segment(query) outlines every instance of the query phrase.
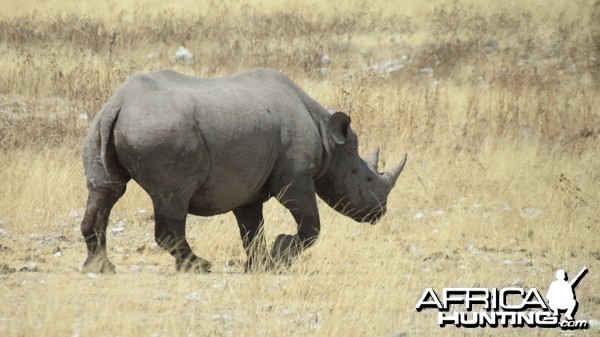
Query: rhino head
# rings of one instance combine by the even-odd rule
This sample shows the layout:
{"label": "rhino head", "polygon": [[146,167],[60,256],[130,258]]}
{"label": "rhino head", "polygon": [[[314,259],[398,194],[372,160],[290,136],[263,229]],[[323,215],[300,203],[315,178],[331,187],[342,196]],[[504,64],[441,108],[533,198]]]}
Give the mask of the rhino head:
{"label": "rhino head", "polygon": [[378,163],[379,149],[375,150],[363,159],[358,155],[358,140],[356,134],[350,127],[350,117],[342,112],[331,113],[327,126],[330,140],[331,152],[327,172],[315,182],[316,191],[320,198],[337,211],[359,222],[369,222],[374,225],[386,212],[387,198],[403,169],[407,159],[406,155],[398,165],[384,173],[378,173]]}

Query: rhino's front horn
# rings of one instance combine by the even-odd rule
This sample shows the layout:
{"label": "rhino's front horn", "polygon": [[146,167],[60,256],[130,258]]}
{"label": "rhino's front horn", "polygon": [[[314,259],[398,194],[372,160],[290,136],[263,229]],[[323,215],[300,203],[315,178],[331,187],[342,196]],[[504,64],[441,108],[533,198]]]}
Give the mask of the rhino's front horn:
{"label": "rhino's front horn", "polygon": [[390,188],[394,186],[404,167],[407,160],[407,155],[406,153],[402,161],[395,167],[386,172],[383,176],[383,178],[387,181],[390,186]]}
{"label": "rhino's front horn", "polygon": [[378,168],[379,148],[376,148],[376,149],[367,155],[364,159],[365,162],[371,170],[377,173]]}

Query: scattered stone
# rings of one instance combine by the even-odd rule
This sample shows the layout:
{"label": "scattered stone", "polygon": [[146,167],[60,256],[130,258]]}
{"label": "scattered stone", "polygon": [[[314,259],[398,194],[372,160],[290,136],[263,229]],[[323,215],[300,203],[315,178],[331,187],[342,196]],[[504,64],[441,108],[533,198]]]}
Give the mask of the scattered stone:
{"label": "scattered stone", "polygon": [[469,244],[467,247],[467,251],[470,253],[475,253],[477,250],[476,246],[473,244]]}
{"label": "scattered stone", "polygon": [[186,301],[195,302],[200,302],[202,301],[202,297],[201,297],[200,293],[196,292],[193,292],[188,294],[184,297]]}
{"label": "scattered stone", "polygon": [[91,273],[87,273],[87,277],[91,279],[95,279],[95,278],[99,277],[99,274],[94,273],[90,272]]}
{"label": "scattered stone", "polygon": [[521,258],[523,259],[519,259],[516,263],[520,265],[532,265],[533,263],[533,261],[531,259],[527,258]]}
{"label": "scattered stone", "polygon": [[303,319],[304,322],[307,326],[309,330],[313,331],[319,329],[321,325],[318,313],[314,312],[313,313],[309,313],[304,316]]}
{"label": "scattered stone", "polygon": [[44,237],[42,241],[42,244],[45,245],[56,245],[58,242],[57,238],[53,237]]}
{"label": "scattered stone", "polygon": [[526,208],[522,208],[520,211],[520,214],[523,219],[529,220],[533,220],[537,218],[541,215],[542,211],[540,208],[530,207]]}
{"label": "scattered stone", "polygon": [[16,269],[9,266],[7,264],[1,263],[0,266],[0,274],[8,274],[13,273],[17,270]]}
{"label": "scattered stone", "polygon": [[433,74],[434,70],[431,68],[422,68],[418,70],[420,71],[418,72],[425,74]]}
{"label": "scattered stone", "polygon": [[401,331],[397,330],[399,331],[395,331],[389,334],[384,335],[383,337],[405,337],[407,336],[406,332]]}
{"label": "scattered stone", "polygon": [[[74,219],[77,218],[81,217],[80,216],[79,212],[76,210],[72,210],[71,212],[70,210],[69,216]],[[87,115],[85,115],[86,121],[87,119]]]}
{"label": "scattered stone", "polygon": [[424,217],[424,213],[422,212],[417,212],[414,216],[415,219],[422,219]]}
{"label": "scattered stone", "polygon": [[600,330],[600,322],[599,320],[595,320],[591,319],[593,320],[588,320],[588,324],[590,329]]}
{"label": "scattered stone", "polygon": [[437,217],[442,216],[444,216],[446,214],[445,211],[441,210],[437,210],[433,212],[432,215]]}
{"label": "scattered stone", "polygon": [[160,291],[156,293],[155,294],[154,299],[157,300],[162,301],[169,300],[171,299],[171,295],[168,292],[164,291]]}
{"label": "scattered stone", "polygon": [[175,60],[180,63],[184,64],[188,64],[192,63],[194,56],[190,51],[183,46],[180,46],[176,53],[175,54]]}
{"label": "scattered stone", "polygon": [[135,213],[138,215],[143,215],[147,213],[148,212],[144,209],[140,209]]}
{"label": "scattered stone", "polygon": [[62,257],[62,255],[63,255],[61,250],[60,249],[59,247],[56,252],[53,255],[56,257]]}
{"label": "scattered stone", "polygon": [[321,60],[321,64],[326,65],[330,64],[331,62],[331,57],[327,54],[326,54],[322,56]]}
{"label": "scattered stone", "polygon": [[136,265],[132,265],[129,267],[129,271],[134,272],[132,273],[137,273],[141,271],[143,269],[140,266]]}
{"label": "scattered stone", "polygon": [[212,319],[216,321],[220,321],[224,323],[229,324],[233,323],[235,320],[233,315],[229,312],[221,312],[223,313],[216,314],[212,316]]}
{"label": "scattered stone", "polygon": [[145,268],[151,271],[156,272],[159,270],[159,266],[157,265],[149,265]]}
{"label": "scattered stone", "polygon": [[125,230],[125,228],[123,227],[116,227],[111,229],[112,233],[117,234],[123,233]]}
{"label": "scattered stone", "polygon": [[264,305],[260,307],[261,312],[262,311],[269,312],[273,310],[274,305],[272,304],[266,304],[268,305]]}
{"label": "scattered stone", "polygon": [[37,264],[33,262],[29,262],[18,271],[23,272],[37,272],[38,270]]}
{"label": "scattered stone", "polygon": [[296,313],[296,309],[292,308],[286,308],[281,310],[281,314],[284,316],[290,316]]}
{"label": "scattered stone", "polygon": [[[0,237],[7,237],[9,236],[7,231],[4,229],[0,228]],[[0,223],[0,226],[4,224],[2,223]],[[1,219],[0,222],[2,221]]]}
{"label": "scattered stone", "polygon": [[506,259],[507,260],[503,260],[502,263],[504,265],[511,265],[513,264],[512,260]]}

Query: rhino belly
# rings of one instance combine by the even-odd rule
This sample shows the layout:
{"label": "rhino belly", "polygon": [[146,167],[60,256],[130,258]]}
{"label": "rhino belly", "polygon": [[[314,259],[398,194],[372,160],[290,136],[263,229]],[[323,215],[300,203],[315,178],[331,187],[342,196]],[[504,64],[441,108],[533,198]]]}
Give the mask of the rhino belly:
{"label": "rhino belly", "polygon": [[188,211],[192,214],[203,216],[209,216],[226,213],[234,209],[259,199],[267,200],[268,196],[268,192],[265,181],[257,181],[249,182],[241,177],[232,177],[225,182],[213,183],[208,179],[196,192],[191,198]]}

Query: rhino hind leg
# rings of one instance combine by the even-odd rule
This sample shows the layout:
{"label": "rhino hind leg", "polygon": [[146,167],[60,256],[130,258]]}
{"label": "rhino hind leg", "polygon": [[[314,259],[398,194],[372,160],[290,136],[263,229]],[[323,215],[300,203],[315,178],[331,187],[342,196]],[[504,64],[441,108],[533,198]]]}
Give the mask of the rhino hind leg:
{"label": "rhino hind leg", "polygon": [[264,220],[262,210],[262,203],[261,201],[243,206],[233,210],[235,216],[237,221],[244,248],[248,258],[245,267],[245,272],[263,271],[270,268],[270,261],[268,258],[265,238],[264,237],[263,226]]}
{"label": "rhino hind leg", "polygon": [[155,238],[158,245],[170,253],[176,260],[176,267],[177,271],[199,273],[208,273],[211,269],[211,263],[208,261],[195,255],[186,239],[186,230],[187,202],[179,198],[171,196],[167,204],[153,199],[155,211]]}
{"label": "rhino hind leg", "polygon": [[126,183],[103,187],[93,186],[88,187],[89,192],[87,206],[85,214],[81,224],[81,230],[85,240],[88,252],[88,256],[83,266],[83,272],[106,273],[114,273],[115,269],[114,265],[108,260],[106,250],[106,231],[109,215],[114,205],[124,193],[126,188]]}

